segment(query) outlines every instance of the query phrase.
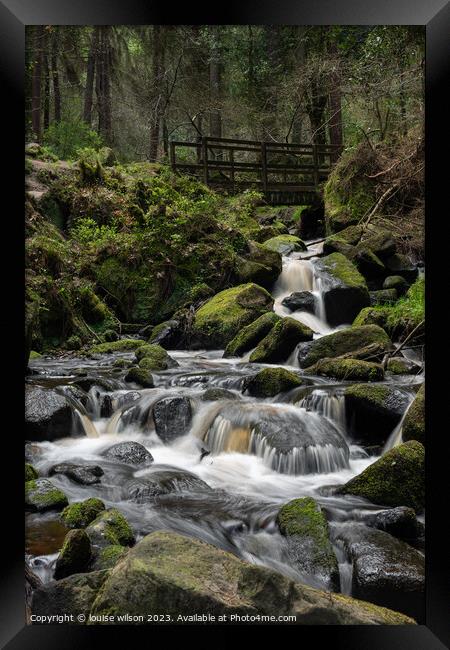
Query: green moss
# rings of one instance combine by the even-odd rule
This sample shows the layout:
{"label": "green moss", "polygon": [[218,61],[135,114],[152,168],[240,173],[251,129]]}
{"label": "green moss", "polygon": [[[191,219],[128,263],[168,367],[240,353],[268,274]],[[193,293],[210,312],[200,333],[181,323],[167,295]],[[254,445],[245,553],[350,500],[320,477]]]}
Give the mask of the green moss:
{"label": "green moss", "polygon": [[402,436],[404,441],[414,440],[418,441],[424,445],[425,443],[425,384],[422,384],[418,392],[405,417],[402,428]]}
{"label": "green moss", "polygon": [[96,559],[95,564],[95,570],[101,570],[110,569],[114,567],[127,553],[128,549],[123,546],[119,545],[109,545],[102,549]]}
{"label": "green moss", "polygon": [[376,325],[366,325],[362,326],[354,326],[322,337],[309,344],[304,351],[300,350],[299,360],[302,368],[312,366],[323,358],[333,358],[347,354],[357,355],[358,351],[367,349],[367,355],[374,359],[377,355],[382,355],[391,348],[391,342],[385,331],[380,327]]}
{"label": "green moss", "polygon": [[370,297],[371,305],[376,306],[390,305],[396,302],[398,297],[396,289],[385,289],[373,291],[369,293]]}
{"label": "green moss", "polygon": [[250,362],[259,363],[272,363],[286,360],[298,343],[311,340],[313,337],[313,332],[309,327],[290,317],[285,317],[278,321],[269,332],[264,339],[262,339],[250,356]]}
{"label": "green moss", "polygon": [[245,383],[245,390],[251,395],[258,397],[271,397],[299,386],[304,382],[294,373],[284,368],[266,368],[253,377]]}
{"label": "green moss", "polygon": [[152,375],[150,371],[144,368],[136,367],[131,367],[125,376],[125,381],[137,383],[145,388],[153,388],[154,384]]}
{"label": "green moss", "polygon": [[66,536],[55,565],[55,570],[54,577],[57,579],[63,578],[75,573],[79,573],[86,570],[91,558],[91,546],[89,538],[85,531],[80,529],[69,531]]}
{"label": "green moss", "polygon": [[79,350],[82,346],[82,342],[79,336],[75,335],[69,337],[66,342],[66,347],[70,350]]}
{"label": "green moss", "polygon": [[261,287],[253,283],[249,283],[222,291],[213,297],[196,312],[193,330],[194,335],[205,345],[218,348],[225,347],[232,338],[244,327],[248,325],[258,317],[273,307],[273,300],[269,293]]}
{"label": "green moss", "polygon": [[365,279],[359,272],[355,265],[341,253],[335,252],[321,259],[318,264],[319,267],[348,286],[367,290],[367,285]]}
{"label": "green moss", "polygon": [[86,530],[93,544],[98,544],[103,548],[110,545],[126,546],[130,546],[134,544],[135,540],[133,532],[126,519],[119,510],[112,508],[104,511],[96,517],[94,521],[90,523]]}
{"label": "green moss", "polygon": [[32,350],[30,353],[29,358],[32,359],[37,359],[42,357],[42,354],[41,354],[37,352]]}
{"label": "green moss", "polygon": [[383,283],[383,289],[395,289],[399,296],[405,294],[408,289],[408,283],[402,276],[396,275],[386,277]]}
{"label": "green moss", "polygon": [[264,314],[245,327],[241,329],[237,335],[228,343],[224,353],[224,357],[240,356],[254,347],[269,333],[272,328],[281,318],[271,311]]}
{"label": "green moss", "polygon": [[388,506],[404,506],[411,507],[417,512],[421,512],[425,505],[425,451],[423,445],[412,439],[392,449],[341,488],[338,492],[342,494],[350,494],[365,498],[376,504]]}
{"label": "green moss", "polygon": [[148,370],[165,370],[169,365],[170,358],[165,349],[158,345],[154,344],[145,344],[137,349],[136,354],[136,359],[139,363],[139,367]]}
{"label": "green moss", "polygon": [[133,365],[133,362],[127,359],[121,358],[114,360],[113,367],[118,368],[128,368]]}
{"label": "green moss", "polygon": [[345,392],[345,396],[352,397],[364,400],[370,404],[380,407],[384,407],[385,400],[390,396],[390,389],[387,385],[369,386],[362,384],[356,384],[347,388]]}
{"label": "green moss", "polygon": [[101,343],[93,346],[89,349],[89,353],[96,354],[100,354],[131,351],[136,350],[144,345],[146,341],[138,339],[121,339],[117,341]]}
{"label": "green moss", "polygon": [[31,481],[38,478],[39,475],[37,471],[31,464],[27,463],[25,463],[25,482]]}
{"label": "green moss", "polygon": [[43,511],[53,509],[60,510],[69,504],[66,495],[51,482],[47,479],[41,478],[30,480],[25,483],[25,508],[31,510]]}
{"label": "green moss", "polygon": [[327,358],[323,358],[311,367],[305,369],[305,372],[315,375],[321,375],[335,378],[341,380],[346,380],[369,381],[369,382],[380,381],[384,380],[384,371],[380,364],[353,359],[341,359],[337,358],[333,359]]}
{"label": "green moss", "polygon": [[387,370],[391,372],[396,375],[410,374],[414,371],[411,370],[411,364],[407,360],[402,358],[395,357],[389,359],[387,365]]}
{"label": "green moss", "polygon": [[71,504],[65,508],[60,515],[62,522],[69,528],[86,528],[101,512],[105,510],[105,504],[98,498],[93,497],[84,501]]}
{"label": "green moss", "polygon": [[263,247],[269,250],[284,254],[295,251],[306,251],[306,246],[302,240],[298,237],[293,235],[284,235],[286,234],[273,237],[269,239],[262,244]]}
{"label": "green moss", "polygon": [[363,308],[353,322],[353,326],[359,327],[360,326],[372,325],[376,325],[386,330],[387,324],[387,320],[389,313],[388,309],[383,306],[375,306],[373,307],[367,307]]}

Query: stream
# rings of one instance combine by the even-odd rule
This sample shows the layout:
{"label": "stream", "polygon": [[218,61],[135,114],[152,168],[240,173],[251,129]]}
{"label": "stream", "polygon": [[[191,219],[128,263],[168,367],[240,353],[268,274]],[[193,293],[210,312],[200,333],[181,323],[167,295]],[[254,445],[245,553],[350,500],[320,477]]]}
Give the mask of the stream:
{"label": "stream", "polygon": [[[65,391],[81,376],[97,377],[98,383],[90,387],[84,403],[70,392],[74,413],[74,430],[62,439],[32,444],[33,464],[43,477],[53,465],[63,462],[100,465],[104,472],[100,483],[81,486],[60,473],[51,477],[52,482],[63,490],[71,503],[95,496],[101,498],[107,507],[116,507],[126,516],[138,540],[150,532],[163,529],[177,532],[209,542],[250,562],[268,567],[296,580],[323,589],[327,588],[320,575],[301,575],[289,560],[285,539],[278,531],[276,516],[281,505],[296,497],[311,496],[321,505],[329,521],[331,537],[339,563],[341,592],[351,594],[351,565],[338,539],[340,528],[353,522],[364,523],[368,515],[385,509],[354,497],[333,496],[331,488],[346,482],[380,457],[354,444],[347,430],[343,391],[350,382],[338,382],[322,377],[309,376],[310,384],[269,399],[260,399],[241,394],[244,380],[267,365],[248,363],[249,353],[240,358],[222,358],[223,350],[204,351],[168,350],[169,354],[179,365],[163,372],[153,372],[155,388],[144,389],[124,381],[125,370],[112,366],[116,358],[134,359],[134,352],[104,355],[98,358],[41,358],[30,361],[32,372],[28,382]],[[275,300],[274,311],[281,316],[290,316],[308,325],[318,338],[350,324],[343,323],[334,329],[327,324],[323,307],[321,278],[315,273],[313,252],[320,254],[321,243],[308,242],[308,260],[298,252],[283,257],[283,270],[272,291]],[[26,547],[28,563],[44,582],[52,580],[57,555],[66,531],[55,512],[26,514]],[[157,435],[151,414],[153,405],[161,398],[188,398],[192,413],[187,433],[165,445]],[[137,441],[148,449],[155,460],[150,466],[140,470],[101,455],[111,446],[120,441]],[[261,419],[270,427],[302,431],[309,443],[284,455],[268,445],[256,426]],[[282,300],[295,291],[311,291],[315,297],[315,312],[291,311],[282,305]],[[172,491],[152,499],[145,499],[145,479],[162,473],[170,476]],[[424,380],[418,364],[417,373],[400,377],[387,374],[385,382],[394,384],[412,400],[415,393],[413,386]],[[224,388],[235,396],[211,401],[201,399],[205,389]],[[383,452],[401,442],[401,421],[387,441]],[[284,366],[300,372],[294,351]],[[405,349],[405,357],[411,358],[414,354]]]}

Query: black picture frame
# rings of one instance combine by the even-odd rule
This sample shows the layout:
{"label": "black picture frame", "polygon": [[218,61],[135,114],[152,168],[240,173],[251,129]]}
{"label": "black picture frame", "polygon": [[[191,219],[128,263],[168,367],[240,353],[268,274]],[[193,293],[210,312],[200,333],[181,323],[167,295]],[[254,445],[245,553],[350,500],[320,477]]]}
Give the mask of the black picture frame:
{"label": "black picture frame", "polygon": [[[13,415],[12,425],[2,427],[3,461],[0,465],[3,480],[2,533],[7,544],[0,561],[2,576],[0,592],[0,646],[13,650],[24,648],[67,648],[101,646],[112,633],[116,642],[136,646],[135,637],[138,633],[147,644],[155,641],[155,632],[167,644],[170,631],[167,627],[154,628],[59,626],[26,626],[24,596],[24,529],[21,485],[23,469],[23,440],[20,432],[23,409],[22,357],[24,308],[23,250],[24,234],[23,220],[24,54],[24,26],[35,24],[314,24],[410,24],[426,26],[426,171],[427,328],[429,377],[426,400],[427,435],[431,443],[427,449],[427,544],[426,626],[352,626],[303,628],[284,626],[274,630],[283,644],[285,632],[294,632],[299,645],[312,644],[349,650],[394,649],[439,650],[450,642],[449,575],[448,543],[444,529],[448,519],[446,510],[447,460],[444,448],[447,432],[438,419],[439,412],[445,413],[447,389],[439,371],[443,366],[444,346],[439,349],[439,328],[448,321],[440,319],[438,279],[445,275],[448,252],[445,240],[440,234],[448,211],[446,154],[450,151],[447,122],[450,112],[444,96],[450,77],[450,3],[440,0],[289,0],[230,1],[215,5],[209,12],[199,4],[186,3],[176,8],[173,4],[143,0],[0,0],[0,60],[2,107],[5,113],[2,123],[3,198],[1,202],[3,255],[1,327],[2,356],[9,355],[4,367],[7,386],[3,393],[3,411]],[[217,627],[195,628],[192,637],[202,648],[216,642]],[[221,629],[220,641],[238,641],[240,631],[231,626]],[[198,632],[204,633],[204,642],[198,640]],[[11,475],[6,479],[6,465]],[[6,197],[11,203],[6,209]]]}

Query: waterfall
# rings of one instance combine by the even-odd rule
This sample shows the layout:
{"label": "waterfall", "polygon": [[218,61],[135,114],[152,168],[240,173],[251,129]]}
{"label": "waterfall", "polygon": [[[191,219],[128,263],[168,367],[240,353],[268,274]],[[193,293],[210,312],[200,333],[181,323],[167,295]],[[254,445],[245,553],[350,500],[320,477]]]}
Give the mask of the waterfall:
{"label": "waterfall", "polygon": [[400,421],[393,430],[386,442],[383,448],[382,454],[383,454],[395,447],[400,445],[403,442],[402,437],[402,430],[404,421],[407,414],[414,400],[414,396],[410,395],[411,400],[405,411],[402,416]]}
{"label": "waterfall", "polygon": [[298,406],[305,408],[308,411],[313,411],[329,419],[337,425],[343,433],[346,429],[346,421],[345,398],[342,390],[338,391],[329,391],[321,389],[315,389],[298,402]]}

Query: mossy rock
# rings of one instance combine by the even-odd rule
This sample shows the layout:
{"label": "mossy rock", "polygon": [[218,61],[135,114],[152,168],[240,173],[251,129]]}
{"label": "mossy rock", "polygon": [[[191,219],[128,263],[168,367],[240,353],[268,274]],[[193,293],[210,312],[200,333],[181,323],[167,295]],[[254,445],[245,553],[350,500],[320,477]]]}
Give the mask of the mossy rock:
{"label": "mossy rock", "polygon": [[200,399],[203,401],[211,401],[230,400],[234,401],[240,399],[238,395],[229,390],[217,387],[206,389],[202,395]]}
{"label": "mossy rock", "polygon": [[338,490],[338,494],[348,494],[365,498],[376,504],[390,506],[405,506],[413,508],[418,513],[422,512],[425,506],[425,450],[423,445],[417,441],[411,440],[393,448]]}
{"label": "mossy rock", "polygon": [[136,383],[140,385],[145,388],[153,388],[154,384],[153,377],[150,371],[144,368],[134,366],[130,368],[125,376],[125,382],[131,382]]}
{"label": "mossy rock", "polygon": [[341,253],[333,253],[315,262],[315,266],[323,283],[323,295],[326,317],[329,324],[334,326],[344,323],[351,323],[362,308],[370,305],[370,300],[366,281],[353,263]]}
{"label": "mossy rock", "polygon": [[289,556],[299,571],[321,576],[329,588],[339,589],[339,572],[337,559],[330,540],[328,522],[320,507],[315,500],[310,497],[305,497],[292,500],[280,509],[277,516],[277,521],[281,534],[287,538]]}
{"label": "mossy rock", "polygon": [[303,382],[298,375],[284,368],[265,368],[254,376],[244,383],[244,390],[249,394],[256,397],[271,397],[300,386]]}
{"label": "mossy rock", "polygon": [[105,510],[105,505],[103,501],[98,498],[93,497],[83,501],[70,504],[61,512],[60,517],[65,526],[72,529],[79,528],[86,528],[101,512]]}
{"label": "mossy rock", "polygon": [[397,291],[394,287],[390,289],[385,289],[370,291],[369,293],[371,306],[388,305],[395,303],[398,297]]}
{"label": "mossy rock", "polygon": [[375,325],[382,328],[386,331],[388,327],[387,323],[389,314],[389,310],[381,305],[376,307],[366,307],[361,310],[353,322],[353,326],[357,327],[371,325]]}
{"label": "mossy rock", "polygon": [[265,289],[253,283],[249,283],[221,291],[196,311],[192,331],[192,337],[198,347],[215,348],[219,349],[224,348],[238,333],[244,327],[248,325],[264,313],[272,309],[273,305],[273,299]]}
{"label": "mossy rock", "polygon": [[94,354],[102,354],[118,352],[125,352],[137,350],[141,346],[145,345],[145,341],[138,339],[120,339],[120,340],[108,342],[101,343],[93,346],[89,349],[89,353]]}
{"label": "mossy rock", "polygon": [[376,360],[376,354],[381,357],[392,347],[392,343],[385,331],[380,327],[376,325],[365,325],[357,327],[356,326],[338,331],[315,340],[301,345],[298,355],[300,367],[305,368],[313,365],[323,358],[334,358],[348,353],[355,354],[360,350],[369,349],[368,353],[372,358]]}
{"label": "mossy rock", "polygon": [[410,361],[402,357],[393,357],[388,359],[387,366],[387,370],[395,375],[403,375],[412,374],[416,373],[418,369],[417,365]]}
{"label": "mossy rock", "polygon": [[89,537],[83,529],[76,529],[68,532],[64,540],[64,542],[56,562],[54,576],[57,580],[76,573],[80,573],[86,570],[91,558],[91,545]]}
{"label": "mossy rock", "polygon": [[399,296],[403,295],[408,291],[409,285],[407,281],[402,276],[398,275],[393,275],[385,278],[383,285],[383,289],[390,290],[394,289]]}
{"label": "mossy rock", "polygon": [[340,248],[347,246],[348,250],[350,250],[359,243],[362,233],[362,227],[357,225],[353,226],[350,226],[346,228],[338,233],[328,236],[325,240],[323,246],[324,253],[329,254],[336,252],[345,252]]}
{"label": "mossy rock", "polygon": [[224,357],[242,356],[244,353],[253,348],[268,334],[276,323],[281,320],[278,315],[271,311],[264,314],[242,329],[228,344],[224,352]]}
{"label": "mossy rock", "polygon": [[391,275],[401,276],[409,282],[414,282],[418,276],[418,270],[416,266],[412,264],[408,256],[398,253],[388,257],[385,263],[387,268]]}
{"label": "mossy rock", "polygon": [[100,550],[90,568],[90,570],[96,571],[101,570],[109,570],[116,566],[126,555],[129,549],[120,545],[110,545]]}
{"label": "mossy rock", "polygon": [[296,252],[306,251],[307,248],[303,241],[298,237],[294,235],[288,235],[284,234],[273,237],[264,242],[262,246],[270,251],[274,251],[282,255],[288,255],[289,253]]}
{"label": "mossy rock", "polygon": [[243,257],[238,257],[236,261],[236,278],[238,283],[246,283],[253,282],[265,288],[270,288],[275,282],[282,270],[282,261],[281,256],[278,252],[263,246],[255,241],[249,241],[249,252]]}
{"label": "mossy rock", "polygon": [[25,463],[25,482],[31,481],[38,478],[39,475],[36,469],[29,463]]}
{"label": "mossy rock", "polygon": [[285,317],[278,321],[269,332],[259,343],[250,356],[250,362],[255,363],[274,363],[286,361],[298,343],[312,340],[313,336],[312,330],[301,322],[289,317]]}
{"label": "mossy rock", "polygon": [[67,349],[76,351],[81,349],[82,345],[82,341],[80,337],[76,335],[73,335],[67,339],[66,344]]}
{"label": "mossy rock", "polygon": [[165,349],[173,349],[181,347],[182,343],[183,343],[184,333],[183,327],[180,319],[170,319],[172,320],[165,321],[155,326],[152,330],[148,343],[160,346]]}
{"label": "mossy rock", "polygon": [[394,386],[386,384],[380,385],[372,385],[359,383],[346,388],[344,395],[348,423],[351,434],[359,443],[374,444],[384,444],[392,431],[400,421],[409,404],[409,396]]}
{"label": "mossy rock", "polygon": [[310,367],[305,369],[305,372],[314,375],[325,376],[342,380],[351,380],[373,382],[384,380],[384,371],[382,365],[376,363],[353,359],[327,358],[323,358]]}
{"label": "mossy rock", "polygon": [[402,427],[402,435],[403,441],[415,440],[425,445],[425,384],[422,384],[416,396],[405,417]]}
{"label": "mossy rock", "polygon": [[376,280],[384,277],[386,270],[384,264],[374,252],[363,243],[359,243],[348,255],[349,259],[355,264],[359,272],[368,280]]}
{"label": "mossy rock", "polygon": [[117,332],[113,330],[109,329],[103,333],[102,337],[104,342],[113,342],[119,340],[119,336]]}
{"label": "mossy rock", "polygon": [[135,356],[138,363],[139,367],[148,370],[161,371],[178,365],[177,362],[172,359],[164,348],[156,344],[145,344],[137,349]]}
{"label": "mossy rock", "polygon": [[31,360],[35,359],[42,358],[42,354],[33,350],[31,352],[30,350],[29,359]]}
{"label": "mossy rock", "polygon": [[125,368],[129,368],[133,365],[133,361],[129,359],[121,358],[117,358],[119,359],[114,360],[113,365],[114,368],[124,369]]}
{"label": "mossy rock", "polygon": [[132,530],[126,519],[119,510],[112,508],[102,512],[87,526],[86,531],[90,539],[93,546],[101,548],[112,545],[131,546],[135,543],[135,538]]}
{"label": "mossy rock", "polygon": [[68,501],[66,495],[49,480],[45,478],[38,478],[25,482],[25,509],[28,510],[42,512],[48,510],[61,510],[68,505]]}

